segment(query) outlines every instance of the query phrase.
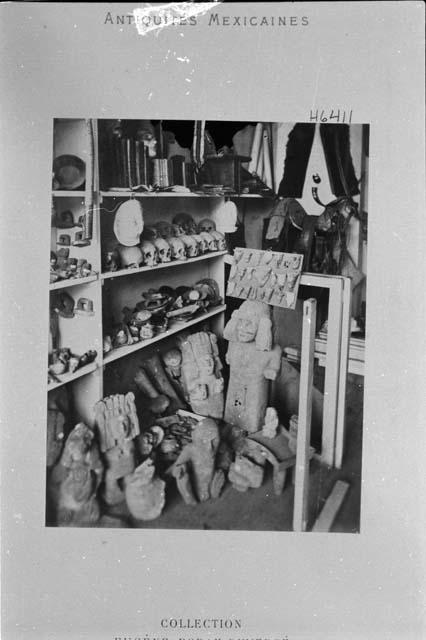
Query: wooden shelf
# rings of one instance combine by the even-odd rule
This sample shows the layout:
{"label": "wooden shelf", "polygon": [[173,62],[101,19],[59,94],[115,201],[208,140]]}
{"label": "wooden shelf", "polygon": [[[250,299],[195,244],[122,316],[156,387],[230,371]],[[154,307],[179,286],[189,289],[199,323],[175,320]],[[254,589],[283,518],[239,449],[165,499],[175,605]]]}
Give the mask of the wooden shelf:
{"label": "wooden shelf", "polygon": [[[209,194],[202,194],[194,192],[140,192],[129,189],[123,190],[118,190],[110,189],[112,190],[101,191],[100,194],[103,197],[120,197],[127,198],[131,197],[140,198],[167,198],[208,197],[213,197]],[[219,197],[215,195],[214,197]]]}
{"label": "wooden shelf", "polygon": [[85,191],[71,190],[53,190],[52,193],[53,197],[74,197],[85,198],[86,193]]}
{"label": "wooden shelf", "polygon": [[150,339],[130,345],[125,346],[115,349],[106,355],[104,356],[103,363],[105,365],[113,361],[126,356],[137,351],[162,340],[190,327],[222,313],[226,310],[226,305],[221,305],[212,310],[198,316],[186,322],[176,322],[166,331]]}
{"label": "wooden shelf", "polygon": [[112,190],[104,190],[99,193],[103,197],[120,197],[127,198],[131,197],[140,198],[188,198],[230,198],[234,199],[247,198],[268,199],[275,198],[275,195],[247,194],[219,194],[195,192],[142,192],[134,191],[130,189],[120,190],[110,189]]}
{"label": "wooden shelf", "polygon": [[49,290],[56,290],[69,287],[87,284],[98,280],[98,275],[91,276],[79,278],[67,279],[58,281],[49,285]]}
{"label": "wooden shelf", "polygon": [[91,363],[78,369],[74,372],[70,374],[65,374],[56,376],[61,380],[57,382],[48,383],[48,391],[55,389],[75,380],[81,377],[89,374],[93,372],[98,368],[98,364],[95,362]]}
{"label": "wooden shelf", "polygon": [[216,251],[218,252],[213,252],[185,260],[181,261],[177,260],[173,260],[168,263],[160,263],[153,267],[145,266],[133,269],[123,269],[113,272],[102,273],[100,277],[103,280],[132,275],[139,273],[145,273],[167,268],[187,265],[196,262],[213,259],[227,254],[227,251]]}

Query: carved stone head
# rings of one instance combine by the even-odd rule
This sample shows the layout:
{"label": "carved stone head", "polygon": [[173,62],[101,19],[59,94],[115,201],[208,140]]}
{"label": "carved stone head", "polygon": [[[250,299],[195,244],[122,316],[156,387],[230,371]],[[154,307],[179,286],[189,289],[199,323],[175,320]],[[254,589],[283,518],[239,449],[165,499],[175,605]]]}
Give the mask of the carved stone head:
{"label": "carved stone head", "polygon": [[207,246],[207,251],[217,251],[218,247],[215,239],[210,233],[206,232],[200,232],[199,236],[200,235]]}
{"label": "carved stone head", "polygon": [[83,461],[86,453],[90,450],[94,436],[93,432],[85,423],[78,423],[70,433],[66,441],[61,461],[63,465],[68,467],[72,465],[73,462]]}
{"label": "carved stone head", "polygon": [[214,221],[208,218],[203,218],[198,225],[198,231],[199,233],[203,232],[212,233],[210,232],[216,230],[216,225]]}
{"label": "carved stone head", "polygon": [[146,240],[151,241],[157,238],[159,234],[158,235],[157,229],[153,226],[145,226],[143,231],[142,234],[142,240]]}
{"label": "carved stone head", "polygon": [[186,260],[186,255],[185,246],[181,239],[173,237],[168,239],[169,244],[171,249],[172,258],[176,260]]}
{"label": "carved stone head", "polygon": [[204,448],[205,447],[211,448],[212,454],[216,452],[220,443],[220,437],[218,425],[214,419],[206,418],[194,426],[192,433],[192,439],[195,446]]}
{"label": "carved stone head", "polygon": [[169,244],[165,239],[161,238],[153,239],[153,243],[157,251],[158,258],[160,263],[167,263],[171,261],[171,248]]}
{"label": "carved stone head", "polygon": [[175,237],[180,237],[185,234],[185,232],[183,228],[180,224],[173,223],[171,226],[172,228],[172,235]]}
{"label": "carved stone head", "polygon": [[169,222],[165,221],[160,221],[155,224],[155,227],[159,236],[165,239],[169,238],[169,237],[173,236],[173,231],[172,226]]}
{"label": "carved stone head", "polygon": [[227,246],[225,236],[221,232],[214,230],[213,230],[209,232],[215,240],[219,251],[225,251],[227,250]]}
{"label": "carved stone head", "polygon": [[234,311],[231,318],[225,327],[223,335],[226,340],[239,342],[243,343],[256,342],[256,348],[263,351],[269,351],[272,347],[272,334],[271,311],[270,306],[265,303],[257,301],[246,300],[237,311]]}
{"label": "carved stone head", "polygon": [[198,254],[198,244],[194,236],[184,234],[179,237],[182,242],[184,243],[186,254],[188,258],[196,257]]}
{"label": "carved stone head", "polygon": [[173,217],[173,224],[179,224],[183,229],[186,234],[192,234],[197,233],[197,226],[192,216],[186,213],[180,213]]}
{"label": "carved stone head", "polygon": [[151,242],[144,240],[140,246],[142,252],[144,265],[149,266],[154,266],[158,263],[157,250],[155,245]]}
{"label": "carved stone head", "polygon": [[192,236],[195,240],[197,244],[197,253],[198,255],[202,255],[208,251],[208,245],[206,241],[204,240],[200,234],[192,234]]}
{"label": "carved stone head", "polygon": [[143,255],[140,246],[128,246],[118,245],[117,250],[120,258],[121,266],[124,268],[137,267],[143,263]]}

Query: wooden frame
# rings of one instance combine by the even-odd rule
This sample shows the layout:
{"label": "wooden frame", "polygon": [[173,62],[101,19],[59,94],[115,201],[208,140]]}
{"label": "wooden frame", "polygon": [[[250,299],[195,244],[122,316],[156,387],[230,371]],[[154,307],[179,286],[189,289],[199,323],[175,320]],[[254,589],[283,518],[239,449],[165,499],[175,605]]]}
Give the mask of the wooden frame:
{"label": "wooden frame", "polygon": [[[340,467],[342,462],[345,425],[345,401],[348,357],[351,296],[351,280],[340,276],[336,276],[302,273],[300,285],[329,289],[327,344],[325,363],[324,401],[322,447],[321,458],[327,465]],[[336,452],[336,443],[338,443],[338,452]]]}
{"label": "wooden frame", "polygon": [[293,531],[306,531],[308,518],[309,476],[310,442],[312,415],[312,404],[314,357],[314,347],[316,328],[316,307],[317,303],[315,299],[309,299],[304,302],[303,309],[302,353],[301,362],[300,384],[298,418],[295,481],[294,505],[293,516]]}

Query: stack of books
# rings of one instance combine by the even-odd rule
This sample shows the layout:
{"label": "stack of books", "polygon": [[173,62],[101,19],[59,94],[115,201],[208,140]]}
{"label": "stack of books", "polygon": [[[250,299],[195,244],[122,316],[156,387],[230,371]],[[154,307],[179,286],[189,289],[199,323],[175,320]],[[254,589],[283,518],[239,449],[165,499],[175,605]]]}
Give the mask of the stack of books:
{"label": "stack of books", "polygon": [[113,151],[113,163],[111,181],[112,183],[111,188],[134,188],[141,185],[149,185],[151,181],[151,161],[148,155],[148,149],[144,142],[136,140],[132,138],[116,138],[112,141]]}

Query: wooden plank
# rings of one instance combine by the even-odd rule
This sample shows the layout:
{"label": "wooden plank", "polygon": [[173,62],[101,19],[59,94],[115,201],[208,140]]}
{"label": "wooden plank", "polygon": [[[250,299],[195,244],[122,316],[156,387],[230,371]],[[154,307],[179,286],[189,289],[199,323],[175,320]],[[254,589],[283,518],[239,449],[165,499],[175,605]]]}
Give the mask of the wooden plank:
{"label": "wooden plank", "polygon": [[339,480],[335,484],[323,508],[312,529],[313,532],[329,532],[349,488],[349,483]]}
{"label": "wooden plank", "polygon": [[330,282],[330,287],[328,311],[328,332],[324,388],[324,406],[323,419],[322,448],[321,455],[324,462],[329,466],[333,466],[335,455],[335,442],[337,422],[338,396],[339,382],[342,311],[343,283],[343,278],[335,277]]}
{"label": "wooden plank", "polygon": [[339,387],[337,409],[337,418],[335,448],[335,455],[334,464],[336,468],[341,468],[343,459],[345,441],[346,421],[346,393],[348,366],[349,345],[351,316],[352,295],[351,278],[343,278],[343,296],[342,319],[341,345],[339,379]]}
{"label": "wooden plank", "polygon": [[299,397],[298,422],[296,457],[295,488],[294,500],[293,527],[294,531],[306,531],[308,516],[309,470],[311,425],[312,413],[313,376],[314,360],[314,345],[316,325],[316,299],[309,299],[304,302],[303,309],[303,316],[301,362]]}

